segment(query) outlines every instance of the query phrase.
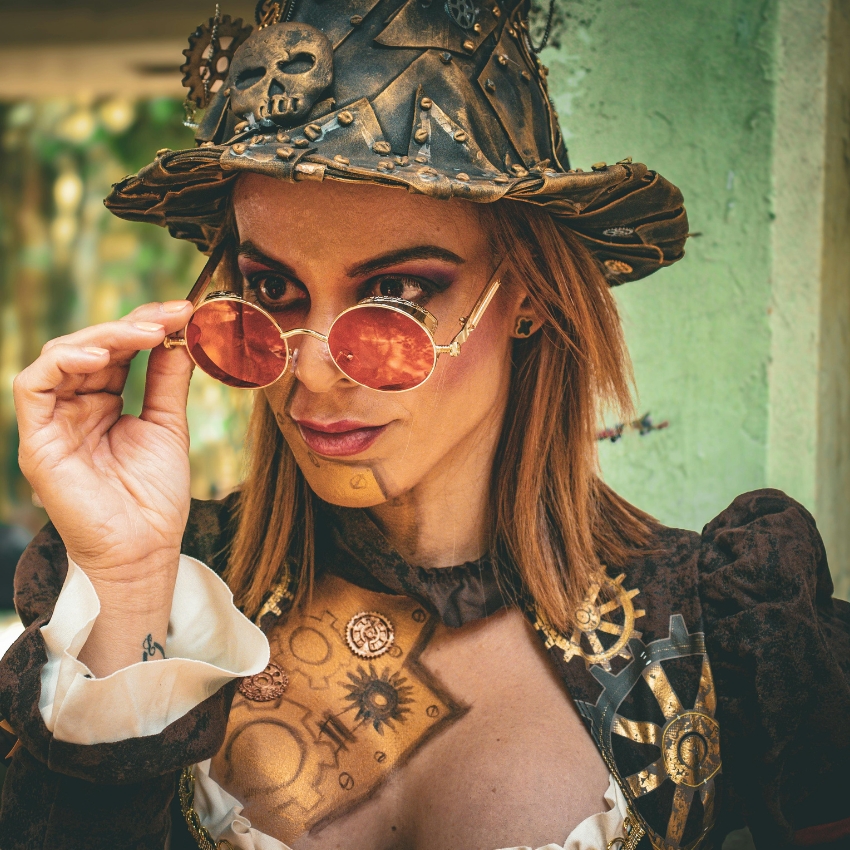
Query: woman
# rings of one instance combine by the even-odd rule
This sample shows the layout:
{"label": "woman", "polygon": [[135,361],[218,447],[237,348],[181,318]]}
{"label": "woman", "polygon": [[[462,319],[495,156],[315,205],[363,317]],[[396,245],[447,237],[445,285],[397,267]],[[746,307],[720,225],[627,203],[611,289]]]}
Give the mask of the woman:
{"label": "woman", "polygon": [[[823,547],[807,512],[775,490],[742,496],[699,535],[663,527],[609,491],[595,474],[594,431],[600,405],[628,408],[628,365],[609,285],[641,277],[681,257],[687,226],[678,191],[652,171],[630,162],[571,172],[525,27],[526,4],[315,3],[261,4],[255,33],[218,15],[190,41],[185,82],[205,114],[196,151],[161,152],[151,167],[117,185],[107,204],[120,216],[157,222],[211,252],[210,261],[187,301],[144,305],[123,319],[54,340],[16,382],[22,468],[52,519],[19,567],[17,603],[29,629],[3,660],[1,711],[18,742],[5,783],[2,847],[479,848],[691,848],[716,846],[746,823],[759,847],[840,846],[850,834],[846,795],[840,792],[847,745],[849,606],[832,601]],[[190,504],[185,407],[192,362],[231,386],[257,388],[249,473],[241,491],[221,503]],[[121,418],[121,391],[131,357],[152,348],[142,416]]]}

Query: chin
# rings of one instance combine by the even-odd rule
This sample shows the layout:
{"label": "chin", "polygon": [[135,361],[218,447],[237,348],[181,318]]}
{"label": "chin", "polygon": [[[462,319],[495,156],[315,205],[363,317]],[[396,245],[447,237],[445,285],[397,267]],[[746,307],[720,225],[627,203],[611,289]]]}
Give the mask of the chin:
{"label": "chin", "polygon": [[[343,507],[356,508],[366,508],[385,503],[390,498],[384,491],[373,471],[367,466],[344,464],[323,459],[302,461],[296,451],[296,460],[310,487],[319,498],[326,502]],[[316,467],[315,462],[321,464]]]}

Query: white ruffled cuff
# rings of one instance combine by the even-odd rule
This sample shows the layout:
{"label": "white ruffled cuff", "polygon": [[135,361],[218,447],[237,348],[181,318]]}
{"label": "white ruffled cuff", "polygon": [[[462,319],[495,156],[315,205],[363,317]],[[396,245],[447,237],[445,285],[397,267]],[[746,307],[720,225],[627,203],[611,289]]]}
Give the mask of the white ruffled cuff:
{"label": "white ruffled cuff", "polygon": [[82,569],[69,559],[69,570],[50,622],[41,629],[49,658],[42,671],[39,707],[46,726],[56,739],[73,744],[93,745],[158,734],[233,679],[258,673],[269,663],[269,646],[265,635],[234,606],[232,594],[226,584],[208,567],[194,559],[181,554],[167,635],[167,659],[133,664],[102,678],[93,678],[90,669],[77,658],[101,609],[94,587]]}

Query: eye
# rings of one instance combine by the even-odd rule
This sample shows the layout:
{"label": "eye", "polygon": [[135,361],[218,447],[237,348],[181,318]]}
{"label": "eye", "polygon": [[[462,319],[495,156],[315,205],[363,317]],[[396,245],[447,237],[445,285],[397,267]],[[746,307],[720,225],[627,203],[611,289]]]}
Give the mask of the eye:
{"label": "eye", "polygon": [[271,271],[263,271],[250,274],[246,280],[246,297],[271,312],[279,312],[306,308],[309,298],[303,288],[282,275]]}
{"label": "eye", "polygon": [[425,303],[433,294],[436,287],[428,281],[421,278],[397,274],[395,275],[383,275],[373,279],[367,284],[366,297],[388,297],[401,299],[419,304]]}

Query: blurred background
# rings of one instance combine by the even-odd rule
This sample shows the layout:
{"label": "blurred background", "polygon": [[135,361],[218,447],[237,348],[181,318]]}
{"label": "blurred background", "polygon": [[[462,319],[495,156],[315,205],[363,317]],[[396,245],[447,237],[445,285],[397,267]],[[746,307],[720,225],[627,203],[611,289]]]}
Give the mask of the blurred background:
{"label": "blurred background", "polygon": [[[699,529],[741,492],[767,486],[783,488],[813,511],[824,536],[840,596],[850,595],[850,0],[557,0],[552,35],[543,57],[574,167],[631,156],[658,170],[684,190],[693,232],[685,262],[617,291],[635,367],[642,427],[607,421],[608,437],[600,442],[604,476],[620,493],[669,524]],[[192,147],[194,134],[183,125],[182,52],[190,33],[215,12],[211,0],[116,2],[112,0],[0,0],[0,577],[0,609],[11,607],[10,574],[20,549],[45,520],[17,466],[17,437],[10,382],[52,336],[116,317],[147,300],[183,297],[204,261],[195,248],[154,227],[117,221],[101,205],[111,183],[149,162],[159,148]],[[194,496],[218,497],[238,484],[250,394],[226,389],[196,372],[189,402]],[[127,387],[125,411],[139,411],[145,358],[139,357]],[[223,2],[221,12],[253,22],[253,1]],[[539,39],[549,7],[547,0],[534,4],[533,29]],[[13,614],[0,621],[9,640],[18,630]]]}

